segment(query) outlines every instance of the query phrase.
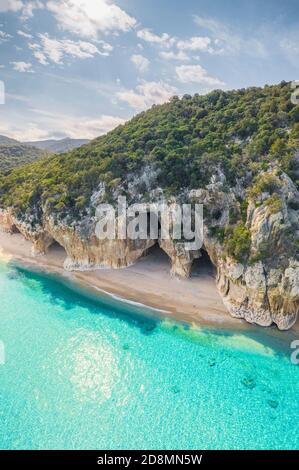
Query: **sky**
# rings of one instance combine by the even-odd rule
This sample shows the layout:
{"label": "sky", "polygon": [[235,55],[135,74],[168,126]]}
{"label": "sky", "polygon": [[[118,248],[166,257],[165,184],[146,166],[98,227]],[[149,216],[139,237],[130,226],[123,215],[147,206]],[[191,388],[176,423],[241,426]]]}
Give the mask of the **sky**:
{"label": "sky", "polygon": [[52,138],[95,138],[153,105],[165,102],[173,95],[204,93],[220,88],[225,90],[276,83],[299,79],[299,0],[92,0],[0,0],[0,81],[5,85],[5,103],[0,105],[0,133],[22,141],[41,140]]}

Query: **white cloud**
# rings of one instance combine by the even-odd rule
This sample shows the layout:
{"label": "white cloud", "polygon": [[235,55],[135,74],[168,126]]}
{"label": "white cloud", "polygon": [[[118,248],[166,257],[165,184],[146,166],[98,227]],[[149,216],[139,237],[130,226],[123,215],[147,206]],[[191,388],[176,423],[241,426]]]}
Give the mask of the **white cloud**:
{"label": "white cloud", "polygon": [[161,81],[159,82],[150,82],[144,81],[134,90],[123,90],[117,93],[117,97],[118,99],[127,103],[133,108],[140,111],[150,107],[154,104],[161,104],[169,100],[177,91],[177,89],[167,83]]}
{"label": "white cloud", "polygon": [[211,87],[215,86],[219,87],[224,86],[224,83],[218,79],[211,76],[208,73],[202,66],[198,65],[182,65],[177,67],[176,68],[176,73],[178,78],[180,82],[185,83],[198,83],[204,85],[211,86]]}
{"label": "white cloud", "polygon": [[289,60],[289,62],[295,66],[298,66],[299,58],[299,38],[297,32],[295,35],[291,34],[287,36],[280,40],[279,45],[280,48],[285,57]]}
{"label": "white cloud", "polygon": [[[166,33],[159,35],[156,34],[149,29],[144,29],[137,31],[137,37],[148,43],[152,45],[157,45],[164,50],[159,53],[160,57],[166,60],[171,60],[186,61],[190,60],[186,52],[187,51],[193,52],[198,51],[203,51],[211,53],[213,52],[212,41],[209,37],[205,36],[195,36],[185,40],[181,40]],[[168,50],[172,48],[172,49],[176,48],[177,51],[174,50],[170,51]]]}
{"label": "white cloud", "polygon": [[22,61],[17,61],[19,62],[10,62],[13,67],[14,70],[22,73],[29,72],[33,73],[32,69],[32,65],[31,63],[27,63]]}
{"label": "white cloud", "polygon": [[40,43],[33,43],[28,46],[33,50],[35,58],[43,65],[47,65],[49,60],[57,64],[63,64],[63,59],[65,55],[75,58],[82,59],[92,58],[96,55],[108,56],[113,49],[111,45],[103,41],[98,41],[97,46],[89,42],[83,41],[74,41],[66,39],[60,40],[50,38],[48,34],[40,34],[39,37],[41,41]]}
{"label": "white cloud", "polygon": [[29,96],[20,95],[16,94],[6,93],[6,97],[8,100],[12,100],[27,104],[30,104],[31,102],[31,98],[30,100]]}
{"label": "white cloud", "polygon": [[13,37],[9,34],[5,32],[0,30],[0,43],[5,42],[12,38]]}
{"label": "white cloud", "polygon": [[234,55],[245,54],[257,58],[265,58],[267,55],[267,50],[262,40],[258,37],[253,37],[252,32],[249,38],[245,37],[242,31],[237,32],[228,25],[225,24],[213,19],[199,16],[195,16],[194,19],[195,23],[201,28],[209,32],[209,34],[214,38],[214,46],[212,52],[216,54],[229,55]]}
{"label": "white cloud", "polygon": [[15,12],[21,10],[24,6],[23,2],[20,0],[1,0],[0,3],[0,12],[6,12],[10,11]]}
{"label": "white cloud", "polygon": [[47,59],[47,57],[42,51],[38,50],[34,50],[33,52],[34,56],[38,61],[40,64],[44,65],[48,65],[49,63]]}
{"label": "white cloud", "polygon": [[208,31],[214,37],[216,46],[217,46],[216,51],[217,53],[221,53],[234,54],[240,52],[241,48],[241,40],[240,36],[236,34],[226,25],[218,21],[211,18],[207,18],[199,16],[195,16],[194,19],[195,23],[200,27]]}
{"label": "white cloud", "polygon": [[162,59],[167,60],[185,61],[189,61],[190,59],[190,58],[185,52],[181,51],[176,52],[170,51],[161,51],[159,54]]}
{"label": "white cloud", "polygon": [[59,26],[62,30],[71,32],[82,37],[97,39],[100,34],[126,32],[135,26],[136,20],[119,7],[108,0],[49,0],[46,5],[50,12],[54,14]]}
{"label": "white cloud", "polygon": [[16,125],[15,122],[11,123],[7,122],[7,119],[0,120],[0,133],[21,141],[28,141],[41,140],[51,138],[61,138],[65,137],[76,138],[84,138],[93,139],[108,132],[121,124],[125,124],[125,119],[117,116],[103,115],[96,119],[86,116],[76,117],[63,114],[46,111],[38,109],[33,109],[30,111],[37,116],[32,118],[32,114],[25,127],[20,125]]}
{"label": "white cloud", "polygon": [[40,140],[47,139],[49,136],[49,132],[45,129],[40,128],[37,123],[30,122],[26,122],[26,127],[15,124],[15,122],[11,123],[7,122],[7,120],[2,121],[0,117],[0,134],[4,135],[22,142]]}
{"label": "white cloud", "polygon": [[209,51],[211,43],[211,39],[208,37],[203,37],[197,36],[191,38],[187,40],[181,40],[177,42],[177,48],[181,50],[198,51]]}
{"label": "white cloud", "polygon": [[176,40],[166,33],[164,33],[160,36],[154,33],[149,29],[143,29],[138,31],[137,32],[137,37],[149,43],[161,45],[165,47],[170,47],[174,45],[175,41]]}
{"label": "white cloud", "polygon": [[136,67],[137,68],[139,72],[143,73],[147,71],[149,67],[150,61],[145,57],[139,54],[133,54],[130,59]]}
{"label": "white cloud", "polygon": [[124,124],[126,120],[122,118],[114,116],[107,115],[103,115],[97,119],[91,119],[87,117],[73,118],[69,118],[61,123],[62,127],[58,127],[59,130],[63,129],[64,133],[72,138],[78,138],[78,129],[80,130],[80,134],[85,138],[93,139],[110,131],[121,124]]}
{"label": "white cloud", "polygon": [[33,36],[30,34],[20,30],[18,30],[17,33],[19,36],[29,39],[33,39]]}
{"label": "white cloud", "polygon": [[119,125],[124,124],[126,120],[117,116],[103,115],[96,119],[85,116],[76,117],[57,113],[52,113],[48,111],[33,109],[34,112],[43,117],[43,125],[46,125],[49,133],[58,135],[62,133],[66,136],[73,138],[78,138],[78,132],[80,133],[80,137],[85,138],[92,139],[110,131]]}
{"label": "white cloud", "polygon": [[26,1],[23,6],[22,9],[22,15],[21,19],[25,20],[29,18],[33,17],[33,11],[36,9],[42,9],[44,6],[42,2],[38,0],[34,1]]}
{"label": "white cloud", "polygon": [[28,18],[33,16],[33,10],[36,9],[43,8],[43,3],[39,0],[27,1],[29,0],[0,0],[0,12],[16,12],[21,11],[21,19],[24,20],[28,19]]}

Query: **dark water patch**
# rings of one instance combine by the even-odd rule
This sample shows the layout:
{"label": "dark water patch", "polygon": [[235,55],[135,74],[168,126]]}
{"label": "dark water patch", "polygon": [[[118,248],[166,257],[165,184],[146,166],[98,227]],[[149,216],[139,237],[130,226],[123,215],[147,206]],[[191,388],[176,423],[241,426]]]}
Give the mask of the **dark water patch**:
{"label": "dark water patch", "polygon": [[279,402],[276,400],[267,400],[267,404],[273,409],[277,409],[279,405]]}
{"label": "dark water patch", "polygon": [[253,390],[256,386],[257,385],[255,379],[252,377],[244,377],[241,381],[242,385],[245,387],[250,390]]}

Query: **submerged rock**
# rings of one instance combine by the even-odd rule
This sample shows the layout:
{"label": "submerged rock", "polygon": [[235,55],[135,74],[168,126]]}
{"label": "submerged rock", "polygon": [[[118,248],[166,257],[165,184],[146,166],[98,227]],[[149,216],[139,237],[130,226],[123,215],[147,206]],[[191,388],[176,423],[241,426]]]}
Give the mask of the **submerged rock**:
{"label": "submerged rock", "polygon": [[270,407],[274,409],[277,409],[279,405],[279,402],[275,400],[268,400],[267,402]]}
{"label": "submerged rock", "polygon": [[255,388],[256,386],[256,381],[251,377],[246,377],[242,379],[241,383],[247,388],[251,390]]}

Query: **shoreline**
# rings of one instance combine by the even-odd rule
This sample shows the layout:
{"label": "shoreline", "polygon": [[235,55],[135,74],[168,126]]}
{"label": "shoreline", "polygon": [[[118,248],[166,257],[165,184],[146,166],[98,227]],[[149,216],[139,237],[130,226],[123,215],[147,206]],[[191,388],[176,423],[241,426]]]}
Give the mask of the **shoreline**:
{"label": "shoreline", "polygon": [[[167,256],[157,250],[140,260],[133,266],[117,270],[108,268],[90,271],[64,271],[63,264],[66,254],[60,246],[53,246],[46,255],[32,256],[31,251],[32,244],[20,234],[10,234],[0,230],[0,259],[15,262],[27,268],[61,276],[63,279],[77,284],[79,290],[82,289],[97,297],[109,296],[117,301],[130,304],[134,307],[147,309],[151,310],[151,315],[162,319],[167,318],[179,322],[186,323],[195,327],[208,327],[220,330],[245,330],[251,332],[262,330],[269,332],[271,336],[286,336],[285,332],[280,332],[276,327],[264,328],[249,324],[245,321],[231,317],[223,303],[217,288],[211,267],[202,263],[191,279],[182,279],[173,278],[170,274],[170,267]],[[298,323],[289,331],[291,335],[299,333]]]}

